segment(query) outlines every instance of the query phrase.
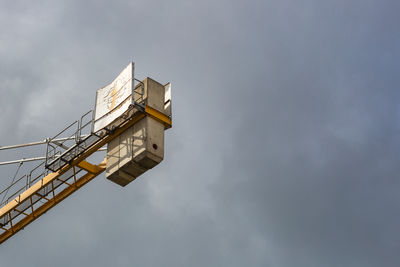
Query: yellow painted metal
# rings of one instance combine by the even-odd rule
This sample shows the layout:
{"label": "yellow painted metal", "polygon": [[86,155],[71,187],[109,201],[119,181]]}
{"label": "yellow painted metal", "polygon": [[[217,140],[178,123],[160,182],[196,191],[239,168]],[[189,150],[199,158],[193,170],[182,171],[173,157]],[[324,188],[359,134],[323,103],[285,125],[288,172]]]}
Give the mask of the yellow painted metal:
{"label": "yellow painted metal", "polygon": [[[94,165],[84,160],[102,147],[120,135],[140,120],[148,115],[156,119],[164,124],[166,128],[170,128],[172,124],[171,118],[160,112],[146,105],[145,112],[137,112],[132,118],[122,124],[121,126],[111,133],[106,133],[104,137],[85,151],[71,162],[58,171],[49,174],[26,190],[0,209],[0,219],[4,216],[9,216],[9,226],[0,225],[0,244],[15,234],[63,200],[84,185],[102,173],[106,168],[105,160],[98,165]],[[63,182],[66,186],[61,192],[56,193],[54,189],[54,181],[59,180],[58,178],[70,169],[73,168],[73,182],[68,183]],[[25,201],[30,201],[29,214],[25,212],[21,212],[18,216],[25,216],[21,219],[15,220],[11,214],[16,211],[18,206]],[[51,184],[52,192],[52,196],[45,197],[37,193],[42,189]],[[32,197],[35,195],[39,195],[45,203],[38,207],[35,207]],[[87,173],[78,178],[75,170],[75,166],[87,172]]]}
{"label": "yellow painted metal", "polygon": [[0,209],[0,217],[2,217],[9,212],[13,210],[21,203],[27,199],[49,183],[63,173],[61,173],[62,170],[59,171],[54,173],[51,173],[45,177],[41,180],[37,182],[25,191],[19,195],[14,199]]}
{"label": "yellow painted metal", "polygon": [[163,113],[155,109],[150,107],[151,106],[146,106],[145,109],[146,114],[152,117],[161,122],[165,125],[166,128],[171,128],[172,126],[172,122],[171,118],[166,115]]}
{"label": "yellow painted metal", "polygon": [[94,165],[87,163],[93,166],[90,167],[97,171],[93,173],[89,172],[84,175],[78,179],[70,186],[66,188],[57,194],[55,194],[53,198],[48,200],[48,201],[36,209],[32,211],[29,215],[27,215],[22,219],[15,224],[11,224],[11,227],[3,232],[0,236],[0,244],[2,243],[39,217],[77,190],[103,172],[106,168],[106,164],[105,160],[98,165]]}
{"label": "yellow painted metal", "polygon": [[84,161],[79,162],[77,165],[79,167],[87,171],[88,172],[93,173],[97,173],[100,169],[101,168],[96,165],[94,165],[84,160]]}
{"label": "yellow painted metal", "polygon": [[71,165],[74,166],[95,152],[106,144],[107,144],[132,126],[138,121],[146,116],[144,113],[138,113],[132,118],[128,121],[123,124],[118,128],[111,134],[109,134],[98,142],[85,151],[71,162]]}
{"label": "yellow painted metal", "polygon": [[[35,193],[36,195],[38,191],[49,184],[54,180],[71,168],[71,166],[66,166],[57,172],[51,173],[49,174],[41,180],[37,182],[32,186],[18,196],[0,209],[0,217],[4,216],[4,215],[12,210],[16,209],[18,205],[26,200]],[[98,166],[91,164],[84,160],[76,165],[82,168],[91,173],[96,173],[100,170]],[[45,196],[39,196],[46,199]]]}

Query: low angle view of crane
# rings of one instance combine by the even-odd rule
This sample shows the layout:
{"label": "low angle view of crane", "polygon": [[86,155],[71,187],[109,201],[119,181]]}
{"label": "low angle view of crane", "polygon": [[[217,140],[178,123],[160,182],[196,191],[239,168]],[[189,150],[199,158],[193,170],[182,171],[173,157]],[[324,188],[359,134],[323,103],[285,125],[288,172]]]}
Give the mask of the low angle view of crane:
{"label": "low angle view of crane", "polygon": [[[104,172],[107,179],[121,186],[125,186],[147,171],[159,164],[164,159],[164,131],[172,126],[171,97],[171,83],[162,84],[150,78],[139,80],[134,78],[134,65],[132,61],[111,83],[96,92],[95,107],[52,137],[41,141],[17,145],[0,146],[0,150],[5,151],[40,145],[46,145],[46,154],[40,157],[26,158],[1,162],[0,165],[20,164],[10,185],[0,191],[0,244],[14,235],[90,181]],[[21,176],[16,176],[22,163],[39,160],[40,164]],[[103,150],[107,151],[106,157],[101,162],[91,163],[87,158],[95,153]]]}

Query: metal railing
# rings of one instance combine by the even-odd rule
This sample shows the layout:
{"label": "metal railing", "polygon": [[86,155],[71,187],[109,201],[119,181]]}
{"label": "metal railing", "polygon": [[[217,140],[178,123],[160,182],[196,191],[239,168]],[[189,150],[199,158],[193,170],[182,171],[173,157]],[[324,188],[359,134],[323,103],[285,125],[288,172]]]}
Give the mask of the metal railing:
{"label": "metal railing", "polygon": [[[94,115],[93,109],[82,115],[80,119],[73,122],[57,134],[52,138],[48,138],[43,141],[26,144],[24,146],[28,145],[47,144],[46,157],[41,157],[44,161],[35,167],[28,173],[23,175],[13,182],[6,188],[0,192],[0,208],[8,203],[30,187],[35,183],[50,173],[57,171],[69,163],[102,138],[114,129],[105,129],[97,132],[93,132]],[[134,88],[131,107],[127,111],[112,128],[117,128],[131,117],[138,111],[144,112],[144,102],[145,94],[144,85],[141,81],[134,79],[140,82]],[[14,146],[0,147],[0,149],[8,149],[22,147],[22,145]]]}
{"label": "metal railing", "polygon": [[[31,170],[29,173],[22,176],[16,180],[9,186],[2,191],[0,193],[0,197],[1,201],[0,206],[1,207],[8,203],[9,201],[13,199],[21,193],[26,190],[35,183],[39,180],[45,177],[49,172],[50,171],[44,168],[45,162],[42,162]],[[11,192],[10,196],[8,193]]]}
{"label": "metal railing", "polygon": [[[75,121],[65,128],[60,132],[53,137],[48,140],[46,152],[45,167],[52,171],[56,171],[67,164],[69,161],[77,156],[89,146],[100,138],[100,135],[92,132],[93,116],[93,111],[91,110],[81,116],[80,120]],[[66,135],[69,136],[61,141],[56,140],[60,140],[60,136],[64,136]]]}

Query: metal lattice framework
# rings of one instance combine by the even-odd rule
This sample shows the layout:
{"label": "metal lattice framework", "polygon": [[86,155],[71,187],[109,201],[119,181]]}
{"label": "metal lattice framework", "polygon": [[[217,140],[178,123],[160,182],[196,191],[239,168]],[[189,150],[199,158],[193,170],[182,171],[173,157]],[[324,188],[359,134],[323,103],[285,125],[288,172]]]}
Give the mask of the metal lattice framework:
{"label": "metal lattice framework", "polygon": [[[47,150],[46,161],[34,169],[28,174],[23,176],[7,188],[0,193],[0,197],[10,191],[12,195],[0,204],[0,244],[9,238],[42,215],[77,190],[103,172],[106,168],[106,164],[105,160],[98,164],[92,164],[86,161],[87,156],[88,157],[118,136],[144,117],[149,116],[156,119],[164,124],[166,128],[170,128],[172,124],[171,118],[163,113],[143,104],[134,103],[128,111],[114,125],[112,129],[107,129],[94,133],[92,132],[82,137],[82,130],[86,127],[91,127],[93,120],[89,120],[85,122],[85,118],[89,117],[90,112],[83,115],[78,123],[77,130],[72,137],[63,138],[59,138],[60,134],[69,130],[75,123],[69,126],[53,138],[47,141],[49,145]],[[66,140],[75,140],[69,147],[66,143]],[[40,173],[44,166],[47,168]],[[16,186],[22,183],[21,187]]]}

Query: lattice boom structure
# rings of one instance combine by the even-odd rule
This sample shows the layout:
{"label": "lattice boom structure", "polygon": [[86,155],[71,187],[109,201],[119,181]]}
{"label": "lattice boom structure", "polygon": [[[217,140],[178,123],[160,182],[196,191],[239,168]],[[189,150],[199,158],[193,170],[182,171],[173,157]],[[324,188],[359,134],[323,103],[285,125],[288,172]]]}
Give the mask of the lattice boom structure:
{"label": "lattice boom structure", "polygon": [[[105,128],[96,132],[91,131],[81,138],[82,129],[89,127],[93,128],[93,119],[85,121],[84,118],[88,116],[89,112],[82,116],[81,120],[76,122],[78,126],[73,134],[76,138],[67,137],[69,138],[60,139],[58,135],[53,138],[48,140],[49,145],[52,141],[59,146],[48,145],[46,160],[40,167],[45,170],[35,177],[32,177],[32,172],[20,178],[8,188],[0,193],[0,197],[10,191],[12,195],[0,204],[0,244],[9,238],[42,215],[74,192],[106,170],[107,166],[106,158],[103,162],[96,164],[91,164],[85,159],[118,137],[125,133],[137,123],[146,118],[156,121],[167,129],[172,126],[172,121],[170,111],[170,103],[168,103],[169,110],[158,111],[163,108],[156,109],[148,103],[141,92],[142,101],[138,102],[134,99],[133,103],[126,112],[115,121],[111,128]],[[67,146],[67,143],[53,141],[56,140],[70,140],[75,139],[72,145]],[[73,123],[61,132],[61,133],[70,128]],[[16,187],[22,183],[22,186]]]}

